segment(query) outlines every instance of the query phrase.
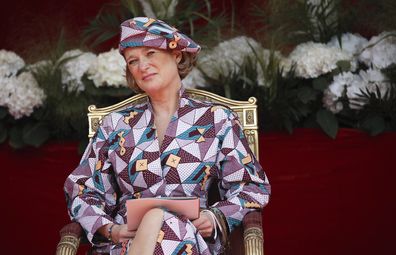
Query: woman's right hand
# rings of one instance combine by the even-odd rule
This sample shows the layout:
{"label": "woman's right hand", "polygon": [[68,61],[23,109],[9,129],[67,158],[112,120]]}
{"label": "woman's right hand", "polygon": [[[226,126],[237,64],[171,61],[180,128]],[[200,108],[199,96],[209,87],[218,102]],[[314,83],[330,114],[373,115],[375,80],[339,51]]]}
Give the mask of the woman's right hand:
{"label": "woman's right hand", "polygon": [[136,231],[129,231],[126,224],[122,224],[120,225],[115,225],[112,229],[111,238],[113,242],[113,243],[117,243],[127,241],[134,238],[136,234]]}

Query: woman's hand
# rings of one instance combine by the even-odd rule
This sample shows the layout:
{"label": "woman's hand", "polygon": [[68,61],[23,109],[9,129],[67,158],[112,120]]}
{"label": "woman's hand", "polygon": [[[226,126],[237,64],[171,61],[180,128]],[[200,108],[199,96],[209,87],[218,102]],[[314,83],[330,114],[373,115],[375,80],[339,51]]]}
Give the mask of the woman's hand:
{"label": "woman's hand", "polygon": [[126,223],[121,225],[115,225],[112,229],[111,237],[113,242],[113,243],[117,243],[127,241],[134,238],[136,234],[136,231],[132,231],[128,230]]}
{"label": "woman's hand", "polygon": [[202,237],[210,237],[212,234],[214,226],[210,215],[206,212],[201,212],[199,218],[192,221],[193,225],[197,228],[198,232],[200,233]]}

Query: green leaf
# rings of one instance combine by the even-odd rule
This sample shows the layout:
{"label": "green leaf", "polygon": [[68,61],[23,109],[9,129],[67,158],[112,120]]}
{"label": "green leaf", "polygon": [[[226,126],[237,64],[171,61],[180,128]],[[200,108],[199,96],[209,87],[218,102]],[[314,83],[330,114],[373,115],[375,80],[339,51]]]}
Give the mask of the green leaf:
{"label": "green leaf", "polygon": [[299,89],[297,95],[300,100],[305,104],[316,99],[316,94],[314,90],[309,87],[305,86]]}
{"label": "green leaf", "polygon": [[50,132],[47,126],[43,123],[35,123],[37,124],[30,125],[26,125],[23,130],[23,140],[26,144],[31,145],[35,147],[38,147],[48,140],[50,136]]}
{"label": "green leaf", "polygon": [[315,114],[311,114],[308,118],[304,120],[303,125],[302,127],[305,128],[315,128],[319,129],[320,127],[317,121],[316,120],[316,116]]}
{"label": "green leaf", "polygon": [[328,110],[322,109],[316,113],[316,120],[322,129],[326,134],[334,139],[335,139],[338,131],[338,121],[334,114]]}
{"label": "green leaf", "polygon": [[305,105],[301,105],[298,110],[299,110],[300,115],[302,116],[306,116],[312,111],[308,105],[304,104]]}
{"label": "green leaf", "polygon": [[351,65],[350,61],[346,60],[341,60],[336,63],[336,64],[341,71],[342,72],[346,72],[350,71],[351,67]]}
{"label": "green leaf", "polygon": [[11,128],[9,135],[9,145],[13,148],[18,149],[22,148],[26,145],[23,140],[22,136],[23,132],[23,128],[20,126],[15,126]]}
{"label": "green leaf", "polygon": [[8,113],[7,109],[4,107],[0,107],[0,119],[2,119],[6,117]]}
{"label": "green leaf", "polygon": [[320,91],[324,91],[328,86],[330,84],[328,80],[327,79],[323,77],[319,77],[319,78],[313,80],[313,88]]}
{"label": "green leaf", "polygon": [[7,137],[7,133],[8,133],[6,128],[4,124],[2,123],[0,123],[0,144],[4,142],[5,141]]}
{"label": "green leaf", "polygon": [[382,117],[378,116],[373,116],[366,118],[362,123],[362,129],[370,133],[370,135],[374,136],[379,134],[385,130],[385,121]]}
{"label": "green leaf", "polygon": [[134,16],[138,15],[141,11],[142,8],[140,6],[137,1],[121,0],[121,4],[127,8],[133,16]]}

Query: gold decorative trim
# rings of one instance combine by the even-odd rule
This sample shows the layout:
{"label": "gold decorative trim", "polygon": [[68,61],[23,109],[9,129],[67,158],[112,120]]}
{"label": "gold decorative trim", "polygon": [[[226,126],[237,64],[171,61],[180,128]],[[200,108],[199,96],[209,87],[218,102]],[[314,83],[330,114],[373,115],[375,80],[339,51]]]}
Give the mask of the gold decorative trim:
{"label": "gold decorative trim", "polygon": [[[257,129],[258,131],[257,110],[257,100],[255,97],[251,97],[246,101],[239,101],[226,98],[207,91],[196,89],[186,89],[186,92],[190,97],[227,105],[229,107],[236,113],[237,113],[250,147],[253,153],[258,156],[259,155],[258,144],[258,136]],[[105,116],[111,112],[126,108],[130,105],[138,104],[146,100],[147,96],[146,94],[138,94],[116,104],[101,108],[97,108],[95,105],[90,105],[88,109],[89,133],[87,137],[92,138],[100,124],[100,120]]]}
{"label": "gold decorative trim", "polygon": [[89,126],[89,131],[93,130],[92,131],[93,133],[91,137],[93,136],[93,135],[97,130],[99,128],[101,117],[93,117],[90,119]]}
{"label": "gold decorative trim", "polygon": [[250,97],[248,100],[248,101],[250,104],[254,104],[254,106],[257,102],[257,99],[254,97]]}
{"label": "gold decorative trim", "polygon": [[245,229],[244,234],[245,254],[246,255],[262,255],[264,254],[263,247],[263,234],[261,229],[257,227],[250,227],[252,228]]}
{"label": "gold decorative trim", "polygon": [[253,129],[244,129],[244,133],[250,147],[254,155],[256,155],[257,161],[259,157],[259,145],[258,134],[257,130]]}
{"label": "gold decorative trim", "polygon": [[246,113],[246,124],[249,125],[254,125],[255,123],[254,115],[254,111],[252,110],[247,110]]}
{"label": "gold decorative trim", "polygon": [[71,235],[66,235],[64,236],[63,236],[57,246],[56,255],[73,255],[77,254],[77,250],[79,246],[80,240],[80,238],[76,238],[75,236]]}

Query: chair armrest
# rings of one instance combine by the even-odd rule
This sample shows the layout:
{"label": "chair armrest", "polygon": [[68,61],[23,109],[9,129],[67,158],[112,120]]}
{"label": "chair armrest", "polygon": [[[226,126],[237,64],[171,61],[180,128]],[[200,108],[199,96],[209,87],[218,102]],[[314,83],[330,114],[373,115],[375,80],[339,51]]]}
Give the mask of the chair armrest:
{"label": "chair armrest", "polygon": [[244,220],[243,218],[244,239],[245,255],[264,255],[262,221],[262,211],[254,211],[245,215]]}
{"label": "chair armrest", "polygon": [[56,255],[73,255],[77,254],[77,252],[83,232],[82,228],[79,223],[75,222],[73,222],[64,226],[60,231],[60,240],[57,246]]}

